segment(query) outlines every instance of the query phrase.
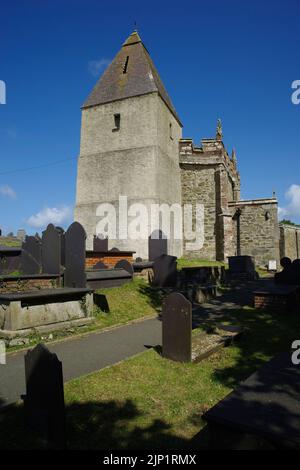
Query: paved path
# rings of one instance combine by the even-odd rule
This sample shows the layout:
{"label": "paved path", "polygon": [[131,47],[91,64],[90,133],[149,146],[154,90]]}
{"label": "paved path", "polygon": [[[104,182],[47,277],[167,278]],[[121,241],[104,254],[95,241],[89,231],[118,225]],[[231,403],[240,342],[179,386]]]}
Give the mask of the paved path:
{"label": "paved path", "polygon": [[[161,345],[161,322],[157,319],[150,319],[144,321],[120,327],[104,332],[94,333],[78,338],[73,338],[66,341],[50,344],[46,344],[50,351],[55,352],[63,364],[64,381],[87,374],[118,362],[145,350],[147,346],[152,346]],[[25,394],[24,359],[25,351],[7,355],[7,365],[0,365],[0,407],[16,401],[20,399],[21,394]]]}
{"label": "paved path", "polygon": [[[162,340],[161,329],[161,322],[157,319],[151,319],[116,328],[105,332],[93,333],[79,338],[75,337],[66,341],[46,345],[49,349],[56,354],[63,364],[64,381],[66,381],[106,367],[143,351],[149,346],[161,345]],[[204,320],[221,320],[225,314],[242,306],[251,304],[253,290],[270,282],[270,280],[262,280],[238,286],[205,304],[194,305],[193,312],[193,327],[199,326]],[[7,366],[0,365],[0,407],[7,404],[12,403],[20,399],[20,395],[25,393],[24,366],[24,351],[7,356]]]}

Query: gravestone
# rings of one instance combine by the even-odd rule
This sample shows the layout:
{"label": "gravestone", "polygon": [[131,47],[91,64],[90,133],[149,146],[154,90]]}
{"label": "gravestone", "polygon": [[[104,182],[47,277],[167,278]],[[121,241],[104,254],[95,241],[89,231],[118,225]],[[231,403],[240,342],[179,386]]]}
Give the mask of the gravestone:
{"label": "gravestone", "polygon": [[21,263],[21,269],[23,274],[39,274],[41,270],[41,266],[42,258],[41,253],[42,253],[40,240],[33,236],[25,236],[25,240],[22,244]]}
{"label": "gravestone", "polygon": [[192,305],[190,301],[185,298],[181,293],[172,293],[165,299],[162,310],[162,356],[175,361],[186,362],[190,362],[192,353]]}
{"label": "gravestone", "polygon": [[150,261],[154,261],[157,258],[164,254],[168,254],[168,241],[167,239],[161,230],[154,230],[148,239],[148,256]]}
{"label": "gravestone", "polygon": [[255,265],[254,258],[250,256],[229,256],[228,258],[229,266],[229,270],[233,273],[247,273],[251,274],[255,272]]}
{"label": "gravestone", "polygon": [[38,344],[34,349],[29,351],[25,356],[25,366],[26,394],[23,398],[24,402],[25,413],[27,426],[40,435],[43,439],[47,440],[49,446],[53,448],[62,449],[66,447],[65,407],[64,398],[62,363],[58,359],[56,354],[52,353],[42,344]]}
{"label": "gravestone", "polygon": [[101,235],[97,235],[99,236],[94,236],[93,241],[93,251],[100,252],[107,252],[108,250],[108,238]]}
{"label": "gravestone", "polygon": [[153,286],[162,288],[165,287],[175,287],[177,280],[177,257],[172,256],[163,254],[154,260],[153,266],[153,277],[152,284]]}
{"label": "gravestone", "polygon": [[103,294],[102,294],[95,292],[94,295],[94,305],[95,305],[100,308],[100,310],[106,313],[108,313],[110,312],[109,305],[107,299],[107,297]]}
{"label": "gravestone", "polygon": [[46,229],[42,234],[42,272],[49,274],[56,274],[60,273],[61,259],[61,249],[60,232],[55,228],[53,224],[49,224]]}
{"label": "gravestone", "polygon": [[106,265],[102,262],[100,261],[98,262],[94,265],[93,265],[92,269],[95,270],[107,269],[107,265]]}
{"label": "gravestone", "polygon": [[123,269],[129,273],[133,276],[134,270],[132,264],[128,261],[124,259],[122,260],[120,260],[115,264],[114,269]]}
{"label": "gravestone", "polygon": [[60,235],[61,254],[61,266],[65,266],[65,232],[63,228],[58,226],[55,228],[59,231]]}
{"label": "gravestone", "polygon": [[82,288],[86,287],[85,258],[86,252],[85,248],[86,242],[86,234],[81,224],[74,222],[70,226],[66,232],[65,237],[65,255],[66,259],[65,262],[64,285],[66,287]]}
{"label": "gravestone", "polygon": [[293,364],[291,351],[277,355],[242,382],[230,393],[205,413],[202,417],[208,424],[208,429],[211,440],[210,447],[219,450],[264,450],[263,444],[267,449],[284,450],[300,450],[300,429],[298,424],[300,420],[300,407],[299,394],[300,372],[299,365]]}

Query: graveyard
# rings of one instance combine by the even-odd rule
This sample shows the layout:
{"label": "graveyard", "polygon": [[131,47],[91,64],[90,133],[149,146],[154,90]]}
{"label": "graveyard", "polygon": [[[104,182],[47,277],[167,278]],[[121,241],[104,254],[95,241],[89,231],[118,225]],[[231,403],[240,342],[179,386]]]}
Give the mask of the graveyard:
{"label": "graveyard", "polygon": [[[162,253],[150,262],[118,260],[121,266],[113,268],[98,260],[93,270],[86,262],[100,252],[110,259],[116,257],[102,247],[93,253],[85,251],[85,234],[79,223],[64,231],[49,226],[40,240],[24,239],[19,260],[14,252],[4,253],[0,303],[6,314],[14,318],[15,329],[7,330],[7,325],[0,333],[8,345],[7,362],[26,378],[27,395],[21,381],[16,382],[15,398],[7,399],[9,385],[1,395],[0,428],[0,448],[5,449],[134,449],[174,449],[251,448],[273,449],[279,446],[277,436],[258,434],[251,438],[232,437],[215,416],[224,400],[230,402],[231,394],[279,353],[290,351],[299,325],[299,293],[297,264],[282,259],[282,271],[274,275],[272,271],[257,271],[252,257],[231,257],[228,265],[223,263],[180,259]],[[41,417],[47,412],[47,392],[35,392],[52,377],[49,367],[57,361],[59,377],[49,383],[50,390],[54,383],[61,384],[49,397],[60,397],[51,415],[58,418],[51,425]],[[289,423],[290,404],[284,398],[278,416],[284,415]],[[297,430],[292,428],[292,437],[287,439],[286,446],[297,447]],[[89,307],[81,311],[83,294],[89,296]],[[36,321],[35,336],[23,329]],[[101,286],[87,287],[89,277],[97,280]],[[119,271],[131,275],[120,283]],[[78,368],[68,356],[77,353]],[[103,351],[108,355],[107,363],[100,363]],[[6,309],[15,301],[19,302],[16,310]],[[51,315],[59,305],[60,319]],[[70,304],[72,308],[72,318],[65,318]],[[46,267],[48,249],[51,253],[51,263]],[[50,366],[38,365],[42,357]],[[41,313],[46,306],[48,321]],[[74,241],[82,249],[73,251]],[[137,337],[141,344],[132,348]],[[15,318],[23,317],[21,327]],[[284,432],[288,424],[280,422]],[[223,413],[235,414],[229,409]],[[115,271],[119,277],[116,285]]]}
{"label": "graveyard", "polygon": [[221,450],[300,450],[300,233],[299,126],[300,82],[294,74],[300,5],[262,2],[188,2],[182,3],[88,2],[30,2],[6,2],[1,11],[3,43],[0,89],[0,131],[1,143],[0,204],[0,450],[13,452],[14,457],[30,450],[39,464],[49,455],[81,458],[86,466],[90,455],[99,463],[159,465],[164,458],[179,457],[190,464],[201,463],[199,452]]}

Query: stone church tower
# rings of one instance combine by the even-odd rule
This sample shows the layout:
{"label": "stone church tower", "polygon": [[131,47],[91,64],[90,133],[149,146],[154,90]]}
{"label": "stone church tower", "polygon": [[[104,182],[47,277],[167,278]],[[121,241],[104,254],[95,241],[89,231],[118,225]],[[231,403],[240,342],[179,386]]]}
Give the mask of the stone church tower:
{"label": "stone church tower", "polygon": [[[127,196],[129,206],[135,203],[143,203],[148,210],[153,203],[181,204],[181,184],[178,147],[182,134],[182,126],[175,109],[152,61],[136,30],[131,34],[95,86],[82,108],[82,117],[80,151],[78,166],[75,219],[83,225],[87,233],[87,248],[92,250],[92,242],[100,216],[96,214],[99,203],[111,203],[116,209],[118,220],[119,195]],[[115,239],[109,239],[109,248],[116,247],[121,250],[134,250],[138,256],[148,260],[148,239],[135,240],[120,239],[118,232]],[[171,238],[168,247],[169,254],[180,256],[182,252],[182,242]]]}

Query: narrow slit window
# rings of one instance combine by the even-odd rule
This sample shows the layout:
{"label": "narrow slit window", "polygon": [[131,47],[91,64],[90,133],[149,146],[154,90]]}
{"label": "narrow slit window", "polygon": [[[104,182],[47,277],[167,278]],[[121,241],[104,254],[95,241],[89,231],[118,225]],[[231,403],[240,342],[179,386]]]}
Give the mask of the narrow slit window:
{"label": "narrow slit window", "polygon": [[114,114],[114,126],[113,131],[116,131],[120,129],[120,121],[121,117],[120,114]]}
{"label": "narrow slit window", "polygon": [[173,123],[170,123],[169,126],[169,136],[172,141],[173,139],[172,124]]}
{"label": "narrow slit window", "polygon": [[129,60],[129,56],[127,56],[125,62],[123,69],[123,74],[126,74],[127,72],[128,64]]}

